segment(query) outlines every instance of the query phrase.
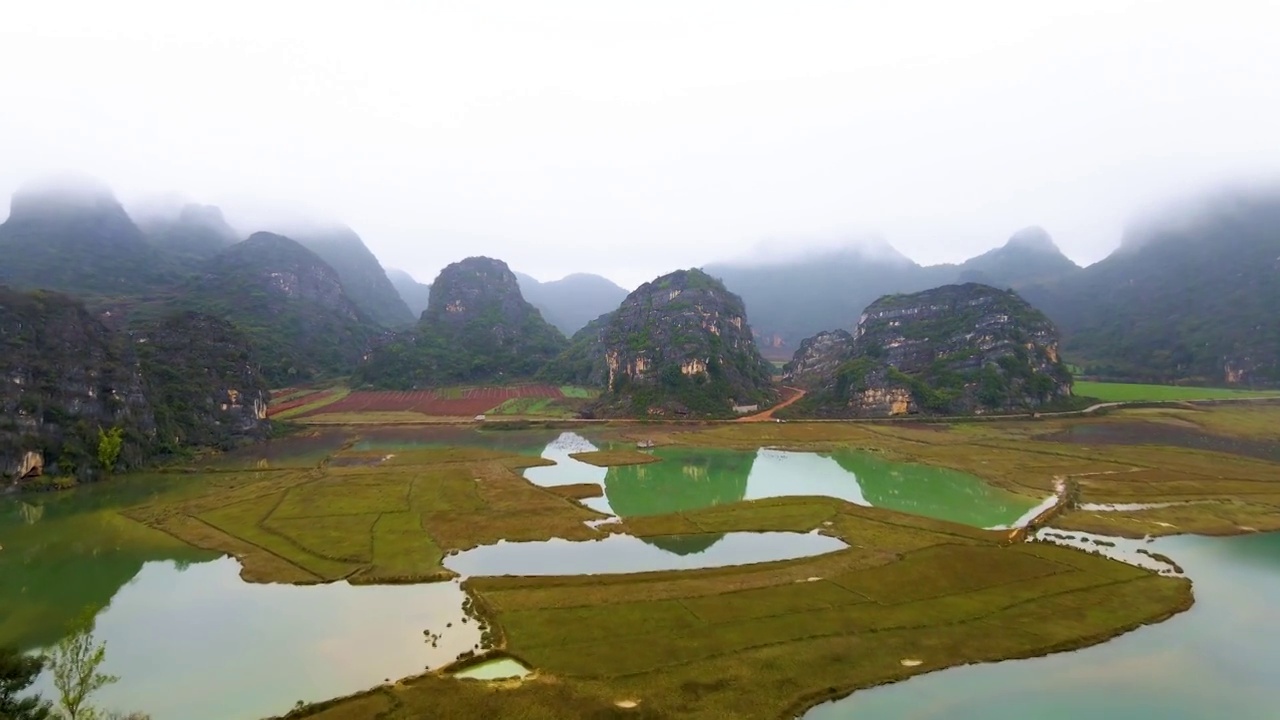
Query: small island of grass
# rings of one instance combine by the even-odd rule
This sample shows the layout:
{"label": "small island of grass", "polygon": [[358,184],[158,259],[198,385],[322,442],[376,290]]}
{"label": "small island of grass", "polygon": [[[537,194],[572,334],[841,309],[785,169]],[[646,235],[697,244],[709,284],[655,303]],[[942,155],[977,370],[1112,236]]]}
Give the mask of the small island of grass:
{"label": "small island of grass", "polygon": [[629,449],[617,449],[575,453],[569,455],[573,459],[599,467],[607,467],[645,464],[661,460],[651,454]]}

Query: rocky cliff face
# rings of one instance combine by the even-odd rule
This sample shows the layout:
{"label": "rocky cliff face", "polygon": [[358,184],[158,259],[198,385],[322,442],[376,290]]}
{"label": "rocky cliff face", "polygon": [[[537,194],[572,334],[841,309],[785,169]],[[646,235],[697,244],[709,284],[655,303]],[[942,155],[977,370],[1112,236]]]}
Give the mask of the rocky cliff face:
{"label": "rocky cliff face", "polygon": [[35,475],[62,474],[87,479],[97,475],[99,431],[122,430],[124,443],[116,467],[134,467],[151,455],[185,446],[226,446],[241,439],[264,435],[266,387],[250,361],[245,343],[228,325],[211,318],[184,316],[171,318],[135,335],[114,329],[71,297],[42,291],[23,293],[0,287],[0,484]]}
{"label": "rocky cliff face", "polygon": [[383,387],[409,388],[463,382],[503,382],[531,377],[568,345],[562,334],[543,319],[539,311],[523,298],[516,277],[503,261],[482,257],[472,257],[445,267],[431,286],[429,305],[415,329],[378,348],[360,369],[359,380]]}
{"label": "rocky cliff face", "polygon": [[154,418],[137,358],[123,336],[113,332],[78,303],[65,295],[43,292],[21,293],[0,287],[0,439],[0,476],[11,480],[35,473],[58,473],[89,477],[96,471],[96,452],[99,429],[122,428],[126,442],[120,460],[123,465],[137,464],[145,455],[155,431]]}
{"label": "rocky cliff face", "polygon": [[227,249],[202,265],[200,274],[187,285],[178,303],[179,307],[223,318],[244,329],[265,377],[272,383],[287,384],[301,380],[349,372],[358,363],[381,330],[361,312],[347,294],[337,272],[314,253],[289,238],[269,233],[256,233],[248,239]]}
{"label": "rocky cliff face", "polygon": [[631,292],[616,311],[583,330],[595,336],[584,336],[580,356],[560,360],[578,363],[577,377],[602,384],[606,390],[596,410],[605,415],[673,416],[732,416],[734,406],[766,405],[777,401],[771,378],[771,368],[757,351],[741,299],[726,290],[722,283],[699,270],[682,270],[660,277]]}
{"label": "rocky cliff face", "polygon": [[1070,396],[1072,378],[1058,357],[1058,334],[1051,321],[1012,292],[973,283],[947,286],[909,295],[885,296],[868,307],[859,320],[856,332],[851,338],[833,333],[809,339],[784,370],[784,380],[806,387],[811,391],[801,410],[824,416],[871,416],[921,413],[946,415],[1031,410]]}
{"label": "rocky cliff face", "polygon": [[227,321],[192,311],[171,316],[147,327],[135,335],[134,341],[146,382],[147,393],[154,409],[157,447],[164,452],[190,446],[229,448],[245,438],[261,439],[268,430],[266,416],[269,388],[252,354],[248,337]]}
{"label": "rocky cliff face", "polygon": [[845,330],[838,329],[833,331],[824,331],[802,341],[792,360],[784,367],[784,381],[798,385],[810,387],[818,386],[828,377],[834,374],[840,364],[853,353],[854,345],[854,337]]}

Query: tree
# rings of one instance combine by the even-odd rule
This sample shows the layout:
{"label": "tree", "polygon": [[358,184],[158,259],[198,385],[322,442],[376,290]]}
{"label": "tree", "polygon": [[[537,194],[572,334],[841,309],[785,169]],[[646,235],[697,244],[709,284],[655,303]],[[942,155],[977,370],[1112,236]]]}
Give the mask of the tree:
{"label": "tree", "polygon": [[99,429],[98,434],[99,440],[97,454],[99,464],[104,471],[109,473],[114,468],[120,454],[123,443],[123,429],[119,427],[114,427],[107,431]]}
{"label": "tree", "polygon": [[92,615],[87,615],[72,626],[72,632],[58,642],[46,660],[52,672],[61,707],[68,720],[91,720],[99,714],[85,704],[89,696],[104,686],[117,682],[119,678],[99,672],[99,668],[105,659],[106,643],[94,643]]}
{"label": "tree", "polygon": [[19,697],[21,693],[33,684],[43,668],[44,660],[37,656],[27,656],[11,648],[0,648],[0,720],[46,720],[53,717],[50,704],[37,697]]}

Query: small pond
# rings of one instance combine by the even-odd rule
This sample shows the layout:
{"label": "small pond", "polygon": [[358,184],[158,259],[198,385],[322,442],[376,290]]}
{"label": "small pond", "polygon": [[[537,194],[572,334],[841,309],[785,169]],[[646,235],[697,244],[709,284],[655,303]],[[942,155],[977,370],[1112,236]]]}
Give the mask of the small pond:
{"label": "small pond", "polygon": [[684,535],[642,539],[626,535],[612,535],[598,540],[584,541],[553,540],[534,542],[504,542],[475,548],[444,559],[446,567],[464,576],[525,575],[565,575],[629,573],[718,567],[806,557],[843,549],[848,546],[839,539],[817,533],[767,532],[732,532],[707,535]]}
{"label": "small pond", "polygon": [[511,658],[502,657],[490,660],[468,667],[453,674],[454,677],[462,679],[493,680],[498,680],[522,677],[529,675],[531,671],[520,662]]}

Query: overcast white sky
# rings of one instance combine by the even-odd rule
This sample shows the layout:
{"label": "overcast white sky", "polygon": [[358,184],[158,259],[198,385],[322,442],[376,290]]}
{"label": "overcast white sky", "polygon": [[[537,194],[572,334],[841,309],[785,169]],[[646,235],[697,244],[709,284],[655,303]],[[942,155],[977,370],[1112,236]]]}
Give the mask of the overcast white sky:
{"label": "overcast white sky", "polygon": [[1144,208],[1218,182],[1272,176],[1280,167],[1280,3],[1263,1],[839,2],[552,2],[178,2],[3,0],[0,14],[0,194],[49,172],[82,171],[107,181],[124,201],[173,191],[227,208],[304,208],[354,226],[383,262],[429,281],[442,265],[470,254],[489,254],[546,281],[576,270],[602,273],[629,287],[669,270],[748,254],[770,237],[780,248],[876,233],[919,262],[957,261],[994,247],[1023,225],[1041,224],[1078,263],[1097,261],[1115,247],[1126,218]]}

